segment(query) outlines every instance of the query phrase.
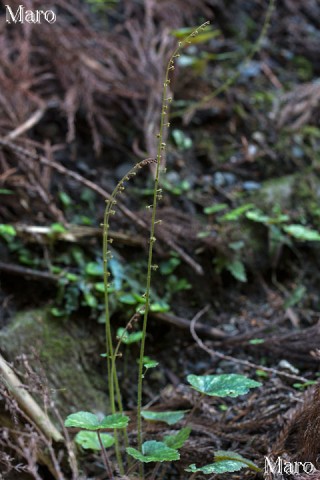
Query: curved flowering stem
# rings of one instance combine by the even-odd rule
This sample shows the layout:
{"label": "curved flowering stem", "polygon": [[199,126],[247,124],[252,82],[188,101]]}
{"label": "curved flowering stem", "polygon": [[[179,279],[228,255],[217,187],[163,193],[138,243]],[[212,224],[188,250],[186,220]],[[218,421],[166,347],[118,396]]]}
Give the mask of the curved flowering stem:
{"label": "curved flowering stem", "polygon": [[[137,401],[137,431],[138,447],[141,452],[142,448],[143,439],[142,430],[142,420],[141,416],[142,400],[143,365],[147,327],[148,315],[150,307],[151,282],[152,276],[152,271],[156,270],[157,266],[153,264],[153,248],[156,240],[155,233],[156,224],[160,222],[156,220],[157,203],[161,199],[160,176],[162,161],[166,149],[166,145],[163,140],[165,128],[170,126],[168,120],[170,105],[172,98],[169,94],[170,84],[170,76],[175,67],[175,59],[180,56],[180,51],[186,46],[192,43],[192,39],[200,32],[204,30],[210,23],[206,21],[183,40],[179,42],[177,47],[174,51],[169,60],[166,70],[163,88],[159,133],[157,135],[158,140],[155,177],[154,182],[152,209],[151,224],[149,242],[146,288],[145,293],[145,301],[142,332],[143,334],[140,347]],[[141,468],[140,473],[141,478],[143,473]]]}
{"label": "curved flowering stem", "polygon": [[[109,236],[109,227],[110,217],[116,214],[116,206],[117,202],[116,197],[124,191],[126,182],[136,175],[137,170],[156,161],[155,159],[144,159],[135,165],[118,183],[111,195],[110,199],[106,201],[106,206],[104,214],[103,229],[103,267],[104,289],[105,311],[105,328],[106,350],[108,378],[108,387],[111,410],[112,414],[116,413],[116,403],[120,413],[123,412],[121,393],[116,370],[116,361],[117,353],[113,346],[109,302],[109,292],[110,286],[109,279],[110,273],[108,269],[108,262],[112,257],[112,253],[109,246],[114,241]],[[116,429],[114,433],[115,439],[115,447],[117,459],[120,469],[123,474],[123,465],[119,445],[118,432]]]}

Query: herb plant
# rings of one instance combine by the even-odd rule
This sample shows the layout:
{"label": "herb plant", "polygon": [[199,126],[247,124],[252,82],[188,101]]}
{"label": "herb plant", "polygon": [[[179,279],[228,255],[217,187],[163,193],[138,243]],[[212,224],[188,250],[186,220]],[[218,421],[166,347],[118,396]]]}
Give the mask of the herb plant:
{"label": "herb plant", "polygon": [[[175,67],[175,60],[180,57],[181,49],[190,44],[195,37],[207,27],[208,21],[179,42],[168,63],[164,79],[159,132],[157,136],[158,143],[156,159],[147,159],[137,164],[120,180],[106,205],[103,226],[103,271],[104,283],[102,287],[105,303],[105,318],[106,356],[108,375],[108,384],[111,414],[101,419],[90,412],[79,412],[69,415],[65,422],[65,426],[81,429],[75,440],[84,448],[101,449],[106,471],[110,479],[115,478],[105,449],[114,444],[118,466],[121,475],[125,474],[128,465],[130,473],[135,466],[131,460],[139,461],[139,478],[144,478],[143,463],[156,463],[151,479],[154,479],[161,463],[179,460],[180,455],[179,451],[190,435],[191,429],[187,426],[173,435],[165,436],[161,441],[151,440],[144,441],[142,426],[142,419],[149,421],[162,421],[169,425],[179,422],[185,415],[186,411],[166,412],[152,412],[142,409],[142,389],[145,372],[150,368],[156,367],[157,363],[145,356],[145,351],[148,317],[152,307],[151,294],[152,273],[159,267],[153,263],[153,252],[156,239],[156,225],[162,222],[157,219],[157,205],[162,196],[160,178],[166,147],[164,140],[166,130],[169,126],[168,117],[172,99],[170,91],[170,76]],[[136,312],[125,328],[117,331],[117,344],[113,343],[109,297],[113,287],[109,281],[112,256],[111,245],[113,241],[109,234],[109,223],[112,216],[116,214],[117,197],[122,193],[128,180],[135,176],[139,169],[152,163],[156,166],[155,171],[152,204],[147,207],[151,210],[151,221],[145,292],[137,298],[133,293],[133,298],[138,305]],[[140,341],[140,351],[138,365],[137,413],[137,448],[129,447],[126,429],[130,418],[124,415],[116,362],[121,344],[128,344]],[[187,381],[199,394],[199,401],[205,395],[220,397],[236,397],[246,393],[252,388],[257,387],[261,384],[242,375],[227,374],[225,375],[207,375],[201,376],[189,375]],[[222,471],[234,471],[245,466],[251,468],[253,464],[239,455],[231,452],[227,461],[233,461],[233,465],[225,464]],[[194,478],[198,471],[217,471],[209,465],[199,468],[191,464],[188,470]],[[178,259],[171,258],[168,264],[160,267],[170,274],[179,263]],[[130,333],[131,326],[142,316],[142,329],[135,333]],[[122,442],[128,456],[125,462],[123,458]],[[108,436],[107,430],[113,430],[113,437]],[[235,462],[239,468],[234,467]]]}

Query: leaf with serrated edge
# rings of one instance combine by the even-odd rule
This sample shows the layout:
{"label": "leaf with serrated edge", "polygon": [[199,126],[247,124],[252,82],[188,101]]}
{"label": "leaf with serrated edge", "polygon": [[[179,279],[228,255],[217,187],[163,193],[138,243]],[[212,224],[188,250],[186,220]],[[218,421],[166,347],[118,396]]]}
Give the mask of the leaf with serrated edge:
{"label": "leaf with serrated edge", "polygon": [[260,471],[260,468],[256,465],[251,460],[247,459],[241,455],[236,452],[219,450],[214,453],[214,457],[216,461],[217,462],[225,460],[233,460],[238,461],[243,463],[249,468],[256,471]]}
{"label": "leaf with serrated edge", "polygon": [[175,449],[180,449],[185,443],[188,439],[190,435],[191,431],[191,427],[185,427],[180,430],[177,434],[165,436],[162,441],[169,447]]}
{"label": "leaf with serrated edge", "polygon": [[65,421],[65,426],[68,427],[73,427],[80,428],[88,430],[94,430],[99,429],[99,426],[100,422],[97,416],[96,415],[91,413],[91,412],[80,411],[69,415]]}
{"label": "leaf with serrated edge", "polygon": [[134,448],[130,447],[126,449],[127,453],[134,458],[144,463],[155,462],[159,462],[179,460],[180,458],[179,452],[175,449],[168,447],[165,443],[151,440],[143,443],[142,448],[142,452],[140,452]]}
{"label": "leaf with serrated edge", "polygon": [[215,396],[226,397],[224,396],[236,397],[247,393],[249,389],[261,386],[261,383],[254,380],[250,379],[245,376],[237,374],[206,375],[202,376],[192,375],[192,374],[187,377],[188,382],[192,385],[193,388],[202,393],[211,396]]}
{"label": "leaf with serrated edge", "polygon": [[184,416],[186,412],[186,410],[176,411],[160,412],[152,411],[147,411],[145,410],[141,412],[141,416],[146,420],[153,421],[158,421],[167,423],[168,425],[172,425],[176,423],[181,420]]}
{"label": "leaf with serrated edge", "polygon": [[90,412],[81,411],[76,413],[69,415],[65,421],[65,427],[71,427],[80,428],[85,430],[89,430],[93,431],[103,429],[112,429],[125,428],[129,421],[129,417],[121,414],[115,414],[104,417],[100,422],[99,418],[95,415]]}
{"label": "leaf with serrated edge", "polygon": [[246,465],[239,463],[241,462],[231,461],[222,461],[224,462],[219,462],[206,465],[202,467],[196,467],[196,465],[195,464],[189,465],[189,467],[185,470],[189,472],[201,472],[205,474],[220,473],[233,472],[241,470],[241,469],[246,467]]}
{"label": "leaf with serrated edge", "polygon": [[[79,431],[75,438],[75,442],[83,448],[97,451],[101,450],[101,448],[98,437],[97,433],[92,431]],[[114,438],[110,435],[106,433],[101,433],[100,435],[102,443],[105,448],[111,447],[115,442]]]}

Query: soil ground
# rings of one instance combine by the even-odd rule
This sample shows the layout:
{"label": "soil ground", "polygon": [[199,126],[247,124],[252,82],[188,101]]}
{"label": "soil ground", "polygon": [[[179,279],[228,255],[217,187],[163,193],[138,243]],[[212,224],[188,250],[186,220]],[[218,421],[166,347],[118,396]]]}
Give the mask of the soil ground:
{"label": "soil ground", "polygon": [[[200,466],[212,463],[216,450],[235,451],[262,469],[211,475],[198,474],[198,479],[320,478],[319,471],[308,477],[302,469],[292,475],[264,475],[265,457],[312,463],[318,469],[319,439],[319,242],[320,63],[318,53],[320,37],[320,5],[313,0],[276,2],[245,0],[185,2],[181,0],[159,3],[150,1],[86,2],[53,2],[57,17],[56,24],[6,25],[4,5],[1,9],[0,140],[0,233],[1,317],[0,352],[15,369],[24,386],[54,419],[80,409],[101,413],[108,403],[104,345],[101,228],[106,198],[132,166],[143,158],[154,157],[165,65],[184,27],[210,20],[209,35],[183,50],[170,83],[174,94],[166,150],[166,172],[162,173],[162,195],[156,216],[163,221],[157,228],[154,261],[159,267],[152,277],[152,310],[150,314],[146,353],[160,365],[146,374],[143,403],[156,411],[187,410],[192,433],[181,451],[181,461],[159,468],[159,478],[191,478],[185,470],[191,463]],[[138,307],[145,288],[148,235],[154,171],[147,165],[127,185],[110,226],[113,238],[111,316],[114,329],[125,326]],[[3,380],[1,387],[0,479],[108,479],[99,453],[78,451],[79,473],[68,465],[65,445],[54,445],[56,454],[49,456],[47,444]],[[200,396],[188,386],[187,375],[241,373],[262,384],[239,398]],[[125,410],[130,417],[129,444],[136,446],[137,343],[123,349],[118,369]],[[171,426],[158,422],[145,422],[145,437],[157,441],[184,426],[184,421]],[[31,0],[29,8],[39,9],[39,2]],[[145,478],[154,478],[148,463]]]}

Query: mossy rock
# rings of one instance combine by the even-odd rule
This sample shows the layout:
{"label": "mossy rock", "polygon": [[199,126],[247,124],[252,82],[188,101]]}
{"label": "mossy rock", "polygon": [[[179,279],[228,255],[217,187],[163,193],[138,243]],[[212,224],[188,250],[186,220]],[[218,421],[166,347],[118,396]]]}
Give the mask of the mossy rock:
{"label": "mossy rock", "polygon": [[[241,195],[241,201],[240,205],[252,204],[266,214],[272,217],[275,206],[281,211],[290,215],[293,211],[296,217],[292,219],[291,223],[299,223],[298,217],[311,219],[316,227],[320,217],[320,177],[315,173],[309,169],[305,171],[271,180],[264,182],[260,190],[251,194]],[[220,229],[219,234],[223,245],[228,245],[232,242],[243,242],[243,248],[236,254],[230,250],[230,258],[237,258],[243,262],[245,266],[255,270],[263,271],[269,269],[277,259],[277,254],[273,259],[270,253],[269,236],[269,231],[267,226],[262,223],[251,221],[245,218],[245,215],[241,215],[238,219],[233,221],[222,223]],[[319,242],[310,242],[308,247],[317,250],[319,249]]]}
{"label": "mossy rock", "polygon": [[[108,407],[107,388],[107,380],[103,373],[98,373],[97,369],[104,370],[101,366],[102,359],[99,354],[99,348],[89,331],[90,325],[79,322],[73,322],[58,318],[51,317],[45,309],[38,309],[18,313],[11,321],[9,325],[0,331],[0,351],[7,360],[16,364],[16,360],[26,354],[28,364],[41,378],[45,372],[44,382],[47,382],[50,392],[61,415],[65,416],[75,410],[86,410],[106,412]],[[18,370],[22,369],[21,365],[17,362]]]}
{"label": "mossy rock", "polygon": [[282,210],[289,209],[289,210],[296,209],[312,217],[320,217],[320,211],[319,207],[320,197],[320,176],[309,169],[305,171],[271,180],[264,182],[260,191],[255,193],[255,202],[262,210],[266,211],[275,206],[279,206]]}

